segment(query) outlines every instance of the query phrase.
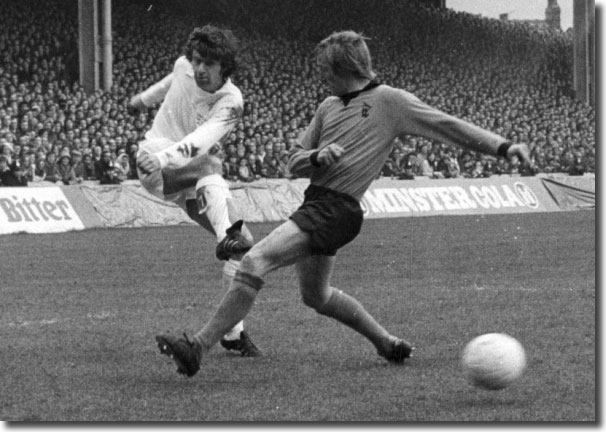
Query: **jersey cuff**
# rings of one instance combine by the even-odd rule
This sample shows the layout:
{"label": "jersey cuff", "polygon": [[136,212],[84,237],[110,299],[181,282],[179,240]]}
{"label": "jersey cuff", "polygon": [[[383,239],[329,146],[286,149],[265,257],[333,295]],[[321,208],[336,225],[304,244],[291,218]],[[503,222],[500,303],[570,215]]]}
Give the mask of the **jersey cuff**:
{"label": "jersey cuff", "polygon": [[497,150],[497,156],[500,156],[505,158],[508,159],[508,155],[507,157],[508,151],[509,149],[512,144],[511,142],[505,142],[501,144],[500,144]]}
{"label": "jersey cuff", "polygon": [[315,151],[310,154],[309,158],[311,165],[315,167],[319,167],[321,166],[319,162],[318,161],[319,150],[317,151]]}

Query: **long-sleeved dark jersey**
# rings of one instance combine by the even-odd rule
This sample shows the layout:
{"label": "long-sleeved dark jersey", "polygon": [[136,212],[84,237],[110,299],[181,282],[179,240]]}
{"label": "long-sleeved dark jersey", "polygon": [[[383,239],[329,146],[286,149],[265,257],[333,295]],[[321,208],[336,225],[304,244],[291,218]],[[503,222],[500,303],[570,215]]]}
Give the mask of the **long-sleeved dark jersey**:
{"label": "long-sleeved dark jersey", "polygon": [[[288,167],[291,172],[300,176],[309,176],[312,184],[332,189],[349,195],[360,200],[367,189],[380,172],[392,149],[395,137],[406,135],[417,135],[442,142],[460,145],[472,150],[495,155],[500,144],[506,142],[505,138],[459,119],[429,106],[410,93],[387,85],[378,85],[371,83],[365,90],[358,92],[353,98],[332,96],[324,100],[318,108],[310,124],[291,151]],[[334,142],[345,149],[339,162],[328,167],[315,167],[311,164],[310,154]]]}

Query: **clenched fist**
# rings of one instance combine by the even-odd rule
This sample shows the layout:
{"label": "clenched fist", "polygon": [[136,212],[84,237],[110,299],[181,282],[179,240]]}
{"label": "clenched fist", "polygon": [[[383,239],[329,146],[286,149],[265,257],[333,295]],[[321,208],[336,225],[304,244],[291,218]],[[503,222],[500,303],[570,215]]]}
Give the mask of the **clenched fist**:
{"label": "clenched fist", "polygon": [[532,162],[530,158],[530,150],[526,144],[521,143],[519,144],[513,144],[508,148],[507,153],[507,160],[511,160],[514,155],[516,155],[522,164],[526,166],[530,166]]}
{"label": "clenched fist", "polygon": [[160,161],[158,157],[152,154],[148,153],[142,153],[137,159],[137,165],[142,172],[146,174],[150,174],[161,169]]}
{"label": "clenched fist", "polygon": [[344,151],[344,150],[339,144],[333,143],[325,147],[320,150],[317,157],[317,161],[319,165],[324,167],[332,165],[339,161]]}

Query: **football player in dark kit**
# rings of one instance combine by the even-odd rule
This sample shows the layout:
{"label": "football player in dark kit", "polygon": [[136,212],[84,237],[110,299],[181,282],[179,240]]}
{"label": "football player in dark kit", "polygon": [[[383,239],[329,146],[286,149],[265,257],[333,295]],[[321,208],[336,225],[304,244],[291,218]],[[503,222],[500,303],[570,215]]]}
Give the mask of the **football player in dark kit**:
{"label": "football player in dark kit", "polygon": [[366,337],[375,347],[379,355],[392,362],[401,363],[410,356],[414,348],[410,342],[391,334],[372,317],[357,300],[330,284],[338,250],[356,237],[362,228],[363,216],[359,201],[382,168],[392,149],[395,137],[406,135],[419,135],[442,142],[459,145],[471,150],[511,158],[515,156],[529,164],[529,150],[525,144],[510,144],[505,138],[446,114],[425,104],[409,92],[378,83],[372,68],[371,56],[364,37],[352,30],[332,34],[317,45],[316,58],[323,77],[334,94],[322,102],[308,127],[291,151],[289,169],[298,176],[310,176],[311,183],[306,191],[303,204],[281,225],[247,252],[229,290],[208,323],[190,340],[166,334],[156,337],[161,353],[168,355],[177,363],[178,372],[191,376],[199,370],[201,359],[233,325],[247,315],[263,285],[267,274],[281,267],[295,265],[303,303],[321,314],[337,320]]}

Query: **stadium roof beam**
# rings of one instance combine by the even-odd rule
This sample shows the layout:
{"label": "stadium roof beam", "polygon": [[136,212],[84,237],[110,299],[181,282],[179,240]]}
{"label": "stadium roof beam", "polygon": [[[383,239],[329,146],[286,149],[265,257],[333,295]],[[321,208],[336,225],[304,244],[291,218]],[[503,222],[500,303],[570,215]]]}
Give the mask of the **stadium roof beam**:
{"label": "stadium roof beam", "polygon": [[79,82],[87,93],[93,93],[101,87],[104,90],[110,90],[112,86],[112,75],[113,61],[112,57],[111,14],[111,0],[78,0],[79,26]]}
{"label": "stadium roof beam", "polygon": [[574,0],[573,4],[574,54],[574,88],[576,98],[595,107],[595,0]]}

